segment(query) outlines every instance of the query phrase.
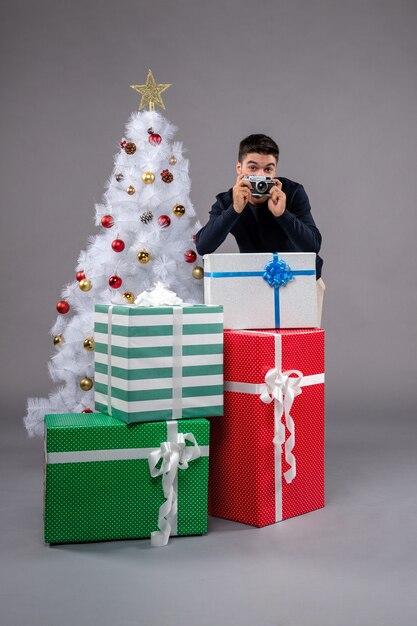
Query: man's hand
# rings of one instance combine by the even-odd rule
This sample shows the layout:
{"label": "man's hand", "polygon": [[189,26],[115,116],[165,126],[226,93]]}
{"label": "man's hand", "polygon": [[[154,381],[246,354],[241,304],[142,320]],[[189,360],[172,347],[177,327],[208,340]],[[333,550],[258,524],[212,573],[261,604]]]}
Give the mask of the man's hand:
{"label": "man's hand", "polygon": [[251,183],[243,178],[245,174],[242,174],[237,177],[235,184],[233,188],[233,206],[234,210],[238,213],[242,213],[251,196],[251,192],[252,188]]}
{"label": "man's hand", "polygon": [[270,193],[270,197],[268,201],[268,207],[272,214],[276,217],[280,217],[284,213],[286,206],[286,196],[282,189],[282,183],[278,179],[274,179],[275,186],[271,188]]}

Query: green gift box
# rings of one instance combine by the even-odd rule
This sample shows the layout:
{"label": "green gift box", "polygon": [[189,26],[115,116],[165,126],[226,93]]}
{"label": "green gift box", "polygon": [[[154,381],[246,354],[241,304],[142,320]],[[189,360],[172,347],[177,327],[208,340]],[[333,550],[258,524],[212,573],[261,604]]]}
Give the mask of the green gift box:
{"label": "green gift box", "polygon": [[187,305],[152,307],[132,305],[108,305],[96,304],[95,309],[95,408],[127,423],[216,416],[223,414],[223,307],[215,305]]}
{"label": "green gift box", "polygon": [[209,432],[209,422],[204,419],[162,422],[153,422],[127,425],[105,414],[53,414],[45,416],[45,484],[44,505],[45,543],[65,543],[138,538],[151,536],[153,545],[165,545],[170,535],[188,535],[207,533],[207,499]]}

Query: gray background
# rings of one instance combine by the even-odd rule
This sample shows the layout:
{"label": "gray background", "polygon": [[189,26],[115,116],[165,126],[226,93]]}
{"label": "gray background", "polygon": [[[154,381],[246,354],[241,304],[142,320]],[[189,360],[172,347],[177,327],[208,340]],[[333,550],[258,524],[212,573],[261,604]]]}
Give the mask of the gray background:
{"label": "gray background", "polygon": [[[372,1],[210,2],[77,1],[15,1],[2,8],[0,29],[2,105],[1,232],[1,344],[2,348],[0,610],[4,626],[74,624],[161,624],[173,608],[171,623],[295,625],[415,624],[416,513],[415,479],[416,471],[416,268],[417,10],[415,1]],[[71,280],[78,253],[96,230],[93,224],[94,203],[100,200],[124,126],[139,100],[129,85],[144,82],[149,66],[158,81],[174,83],[164,95],[168,119],[179,127],[177,137],[189,151],[193,203],[203,223],[216,193],[232,185],[238,140],[253,131],[273,135],[281,146],[280,174],[304,183],[323,237],[324,277],[327,287],[323,324],[327,332],[327,509],[261,530],[212,519],[208,537],[173,540],[165,550],[149,550],[145,541],[45,548],[42,543],[42,443],[27,440],[21,421],[27,396],[45,396],[51,387],[46,368],[52,349],[49,333],[62,286]],[[232,239],[222,249],[236,250]]]}

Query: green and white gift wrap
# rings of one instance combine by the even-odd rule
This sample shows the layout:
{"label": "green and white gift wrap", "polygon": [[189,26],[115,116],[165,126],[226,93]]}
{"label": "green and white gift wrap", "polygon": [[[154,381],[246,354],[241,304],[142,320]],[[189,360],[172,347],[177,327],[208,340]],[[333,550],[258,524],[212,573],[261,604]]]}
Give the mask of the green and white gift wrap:
{"label": "green and white gift wrap", "polygon": [[127,423],[223,415],[223,307],[218,305],[141,306],[133,305],[108,305],[96,304],[95,309],[95,408]]}
{"label": "green and white gift wrap", "polygon": [[207,533],[207,500],[209,433],[209,423],[206,419],[143,423],[129,426],[105,414],[53,414],[45,416],[45,472],[44,523],[46,543],[67,543],[151,537],[152,545],[161,546],[166,544],[170,535],[188,535]]}

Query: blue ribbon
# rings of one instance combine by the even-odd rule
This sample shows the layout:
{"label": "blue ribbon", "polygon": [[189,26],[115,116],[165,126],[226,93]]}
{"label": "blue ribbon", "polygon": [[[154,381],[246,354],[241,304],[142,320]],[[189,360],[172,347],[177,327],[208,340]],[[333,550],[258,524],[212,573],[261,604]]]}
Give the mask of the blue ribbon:
{"label": "blue ribbon", "polygon": [[258,276],[263,277],[266,282],[274,288],[274,299],[275,327],[280,329],[280,305],[279,290],[281,286],[285,286],[289,281],[294,280],[294,276],[299,275],[315,275],[315,270],[292,270],[288,264],[278,258],[278,253],[273,253],[273,259],[265,267],[263,271],[224,272],[204,272],[204,277],[213,278],[226,278],[235,277]]}
{"label": "blue ribbon", "polygon": [[278,255],[274,252],[273,260],[268,263],[265,267],[265,271],[263,277],[270,286],[277,287],[285,286],[289,281],[294,280],[294,273],[286,262],[282,260],[278,260]]}

